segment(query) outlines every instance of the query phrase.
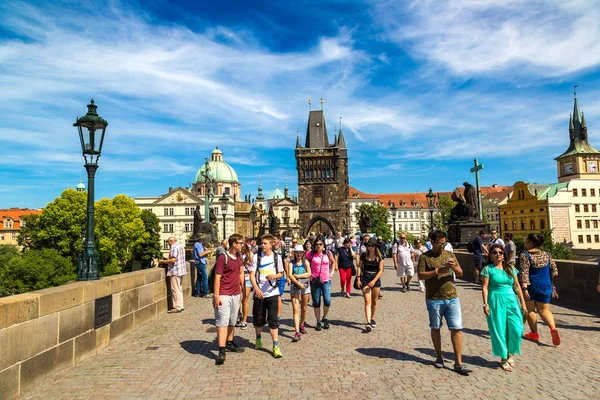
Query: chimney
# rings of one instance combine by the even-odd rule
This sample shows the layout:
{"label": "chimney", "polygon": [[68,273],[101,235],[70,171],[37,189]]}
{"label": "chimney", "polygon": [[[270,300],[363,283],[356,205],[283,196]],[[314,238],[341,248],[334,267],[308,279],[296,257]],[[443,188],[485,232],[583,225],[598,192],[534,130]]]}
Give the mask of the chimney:
{"label": "chimney", "polygon": [[173,192],[173,188],[171,187],[169,187],[169,189],[168,193],[172,193]]}
{"label": "chimney", "polygon": [[497,182],[496,184],[495,182],[492,186],[493,188],[497,188],[498,186]]}

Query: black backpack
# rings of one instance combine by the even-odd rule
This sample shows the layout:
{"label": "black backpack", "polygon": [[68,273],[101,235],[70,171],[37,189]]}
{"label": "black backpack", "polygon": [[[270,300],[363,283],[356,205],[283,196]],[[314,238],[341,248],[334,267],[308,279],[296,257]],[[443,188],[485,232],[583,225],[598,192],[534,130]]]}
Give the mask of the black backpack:
{"label": "black backpack", "polygon": [[[260,271],[260,263],[262,256],[262,250],[258,250],[260,251],[256,254],[257,258],[255,278],[257,285],[259,285]],[[273,253],[275,270],[276,274],[278,270],[278,258],[279,258],[277,253],[273,251]],[[273,288],[277,286],[278,286],[278,282],[276,281],[269,281],[270,286]]]}
{"label": "black backpack", "polygon": [[[214,294],[214,285],[216,269],[216,262],[215,265],[211,270],[208,277],[208,284],[209,292]],[[225,253],[219,256],[220,257],[225,257],[225,266],[226,268],[229,260],[229,257]]]}
{"label": "black backpack", "polygon": [[474,253],[475,251],[475,245],[474,240],[472,240],[467,243],[467,251],[470,253]]}

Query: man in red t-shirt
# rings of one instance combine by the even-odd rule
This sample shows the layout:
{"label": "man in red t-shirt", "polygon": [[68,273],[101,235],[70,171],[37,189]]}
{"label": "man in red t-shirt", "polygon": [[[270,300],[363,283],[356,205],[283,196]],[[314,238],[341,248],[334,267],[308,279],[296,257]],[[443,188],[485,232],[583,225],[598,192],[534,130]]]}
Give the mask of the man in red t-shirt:
{"label": "man in red t-shirt", "polygon": [[233,342],[235,326],[240,306],[241,296],[245,296],[245,291],[243,287],[245,281],[244,274],[243,262],[240,251],[244,241],[242,236],[238,234],[234,234],[229,237],[229,249],[217,259],[215,267],[214,292],[213,305],[215,309],[215,324],[217,328],[217,340],[219,348],[219,353],[216,361],[216,365],[220,365],[224,363],[226,356],[226,351],[233,352],[242,352],[245,350],[238,346]]}

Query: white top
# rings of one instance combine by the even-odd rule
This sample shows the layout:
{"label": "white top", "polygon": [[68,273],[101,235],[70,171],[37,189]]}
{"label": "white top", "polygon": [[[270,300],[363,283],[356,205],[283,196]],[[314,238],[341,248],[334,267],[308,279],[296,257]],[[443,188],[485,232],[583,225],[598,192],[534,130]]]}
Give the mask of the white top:
{"label": "white top", "polygon": [[406,245],[398,244],[397,248],[396,257],[397,262],[399,266],[413,266],[412,257],[411,259],[411,254],[413,250],[412,246],[408,243]]}
{"label": "white top", "polygon": [[[283,271],[283,262],[280,255],[277,255],[278,259],[277,266],[277,271],[275,271],[274,257],[275,253],[270,254],[272,255],[266,256],[262,255],[261,259],[259,279],[256,283],[262,292],[264,298],[279,295],[279,290],[278,286],[272,287],[266,277],[270,275],[274,275]],[[252,271],[256,271],[257,265],[257,260],[258,256],[254,254],[252,264],[249,270]],[[276,280],[271,282],[277,282]]]}
{"label": "white top", "polygon": [[498,237],[495,241],[491,239],[488,244],[489,244],[490,247],[493,244],[497,244],[504,248],[505,244],[503,240],[499,238]]}

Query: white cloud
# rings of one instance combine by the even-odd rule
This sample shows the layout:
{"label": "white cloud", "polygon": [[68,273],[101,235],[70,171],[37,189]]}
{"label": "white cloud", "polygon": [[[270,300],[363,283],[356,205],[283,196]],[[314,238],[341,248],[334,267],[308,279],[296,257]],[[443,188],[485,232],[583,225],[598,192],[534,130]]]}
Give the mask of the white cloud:
{"label": "white cloud", "polygon": [[421,59],[426,59],[434,66],[442,64],[457,74],[490,73],[501,70],[510,69],[519,74],[523,73],[522,68],[543,76],[560,76],[600,65],[600,7],[596,0],[565,1],[561,0],[485,0],[418,0],[405,7],[405,3],[379,2],[375,5],[376,21],[382,21],[388,30],[388,37],[402,46],[408,47],[413,55]]}

